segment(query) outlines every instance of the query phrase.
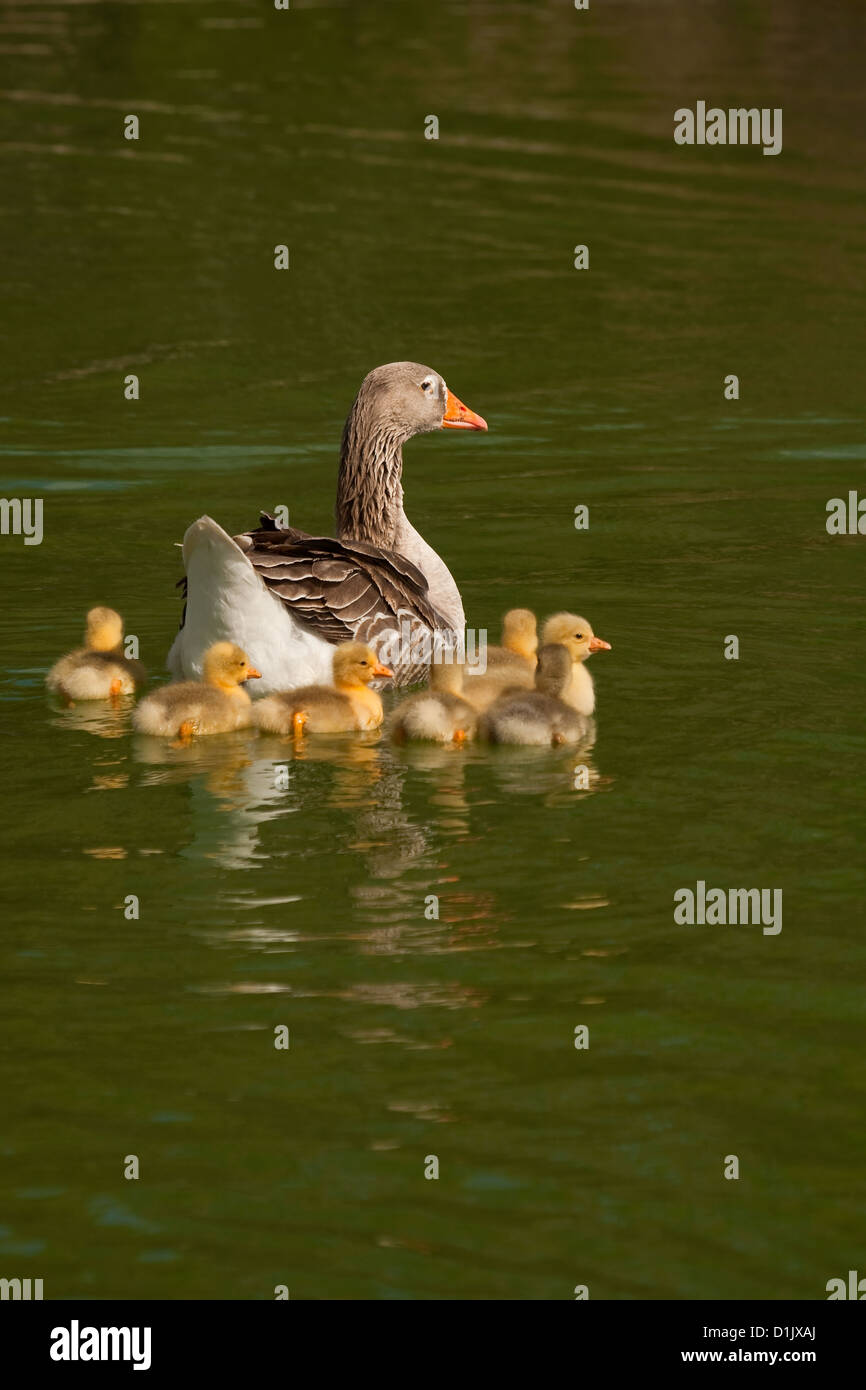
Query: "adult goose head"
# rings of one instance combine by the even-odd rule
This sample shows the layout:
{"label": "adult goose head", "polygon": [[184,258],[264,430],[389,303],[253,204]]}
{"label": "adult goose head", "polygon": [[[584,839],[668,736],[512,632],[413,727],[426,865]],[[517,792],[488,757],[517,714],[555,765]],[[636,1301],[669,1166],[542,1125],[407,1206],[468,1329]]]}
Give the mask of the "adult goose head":
{"label": "adult goose head", "polygon": [[402,445],[413,436],[445,428],[487,431],[487,421],[467,408],[448,388],[440,374],[418,363],[398,362],[376,368],[365,377],[350,411],[343,432],[335,517],[338,537],[396,549],[403,517]]}
{"label": "adult goose head", "polygon": [[413,435],[443,429],[486,431],[487,423],[452,394],[438,372],[415,362],[395,362],[372,370],[362,383],[343,430],[336,504],[336,538],[313,536],[294,527],[280,529],[272,517],[263,514],[257,529],[232,538],[207,515],[191,525],[183,539],[187,599],[183,623],[169,655],[168,666],[177,676],[199,676],[204,651],[216,640],[239,641],[262,673],[262,693],[329,677],[333,644],[355,639],[374,645],[381,659],[394,669],[397,685],[421,678],[429,658],[429,637],[436,630],[462,631],[465,621],[459,590],[447,566],[410,523],[403,507],[402,446]]}

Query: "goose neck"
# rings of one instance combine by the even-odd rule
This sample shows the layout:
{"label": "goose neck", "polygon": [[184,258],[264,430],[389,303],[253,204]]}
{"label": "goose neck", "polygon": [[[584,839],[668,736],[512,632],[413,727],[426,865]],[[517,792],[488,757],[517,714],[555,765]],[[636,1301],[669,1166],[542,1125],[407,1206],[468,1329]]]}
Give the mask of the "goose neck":
{"label": "goose neck", "polygon": [[337,490],[336,517],[337,534],[340,539],[360,541],[391,549],[403,515],[402,462],[402,438],[396,431],[383,427],[372,429],[352,413],[344,430]]}

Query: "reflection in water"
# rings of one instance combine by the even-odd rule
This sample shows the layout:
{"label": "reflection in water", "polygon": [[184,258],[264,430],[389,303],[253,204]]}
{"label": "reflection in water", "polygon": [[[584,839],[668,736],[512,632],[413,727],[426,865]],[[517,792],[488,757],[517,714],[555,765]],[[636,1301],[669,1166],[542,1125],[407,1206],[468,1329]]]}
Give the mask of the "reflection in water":
{"label": "reflection in water", "polygon": [[[296,750],[292,739],[256,737],[249,732],[196,742],[181,750],[155,740],[137,739],[136,759],[171,766],[170,780],[186,780],[191,773],[207,770],[206,786],[213,795],[225,797],[225,813],[248,812],[258,800],[280,800],[280,814],[307,809],[306,796],[313,796],[319,804],[321,782],[306,790],[299,770],[304,763],[330,764],[334,772],[323,803],[328,807],[353,813],[357,835],[348,846],[366,856],[372,874],[386,878],[399,875],[406,863],[416,862],[427,847],[425,828],[444,838],[469,838],[471,801],[467,785],[468,769],[489,758],[496,782],[507,795],[559,795],[592,793],[605,783],[589,756],[595,742],[595,725],[583,743],[554,751],[521,747],[411,745],[397,749],[375,735],[304,738]],[[418,826],[403,808],[406,778],[422,772],[427,792],[427,827]],[[229,739],[242,739],[242,747],[230,747]]]}
{"label": "reflection in water", "polygon": [[598,772],[590,758],[596,739],[596,724],[590,718],[586,735],[580,743],[552,750],[504,745],[489,750],[495,783],[502,793],[509,797],[541,797],[546,805],[572,795],[585,795],[596,790],[600,781]]}
{"label": "reflection in water", "polygon": [[261,856],[259,826],[283,812],[283,804],[290,795],[271,760],[256,757],[257,743],[255,731],[246,729],[222,736],[198,739],[184,747],[176,747],[167,741],[136,734],[133,743],[133,759],[152,768],[142,777],[142,786],[187,782],[191,791],[190,838],[181,852],[187,857],[216,859],[224,868],[250,868]]}
{"label": "reflection in water", "polygon": [[52,700],[51,706],[54,713],[49,722],[56,728],[87,733],[103,739],[120,739],[129,733],[129,719],[135,701],[133,696],[121,696],[115,701],[82,701],[66,706]]}
{"label": "reflection in water", "polygon": [[[259,868],[275,858],[288,857],[298,878],[311,840],[319,852],[321,824],[326,824],[335,852],[353,854],[359,867],[350,884],[351,925],[338,930],[320,925],[312,933],[298,914],[289,922],[260,922],[206,935],[214,942],[243,942],[254,952],[277,953],[304,940],[352,940],[361,955],[424,955],[495,949],[514,912],[493,888],[463,881],[455,850],[480,840],[482,832],[473,829],[473,799],[484,806],[483,786],[493,783],[503,801],[529,796],[549,805],[590,795],[602,782],[590,756],[595,739],[593,723],[583,744],[559,750],[477,746],[408,745],[397,748],[379,733],[281,740],[244,730],[175,747],[166,741],[135,736],[132,758],[145,767],[142,786],[187,783],[189,790],[189,815],[180,852],[184,857],[213,860],[228,870]],[[242,909],[280,908],[315,896],[322,870],[311,864],[307,891],[268,899],[234,896],[227,905]],[[291,833],[263,831],[292,817]]]}
{"label": "reflection in water", "polygon": [[[130,785],[129,761],[141,766],[141,788],[188,787],[187,815],[177,832],[177,853],[183,858],[212,861],[227,870],[259,869],[276,859],[289,859],[296,877],[311,845],[320,854],[323,825],[335,852],[352,854],[358,867],[348,886],[351,927],[310,931],[299,914],[275,923],[273,910],[316,898],[322,882],[321,862],[311,864],[304,891],[266,898],[243,895],[221,899],[233,911],[252,910],[271,919],[205,935],[215,944],[242,943],[250,952],[280,953],[305,940],[351,940],[357,953],[386,956],[439,954],[496,949],[501,944],[503,927],[513,921],[513,910],[494,887],[466,880],[457,851],[480,842],[484,830],[473,827],[473,804],[484,808],[492,786],[503,804],[528,797],[548,807],[583,798],[603,784],[591,757],[596,726],[592,721],[582,744],[557,750],[470,745],[413,744],[397,747],[381,732],[293,740],[262,736],[250,729],[180,745],[139,735],[114,755],[93,760],[91,791],[122,790]],[[85,732],[101,739],[120,740],[129,733],[130,698],[113,705],[94,701],[58,711],[53,718],[54,727]],[[87,849],[106,857],[117,851]],[[399,1006],[400,986],[391,1000]]]}

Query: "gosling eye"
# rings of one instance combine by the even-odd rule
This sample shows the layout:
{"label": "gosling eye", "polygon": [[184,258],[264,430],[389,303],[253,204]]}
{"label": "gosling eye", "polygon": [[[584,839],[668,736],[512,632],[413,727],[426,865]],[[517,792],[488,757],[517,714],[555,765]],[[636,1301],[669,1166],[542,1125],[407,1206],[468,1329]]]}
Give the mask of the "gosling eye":
{"label": "gosling eye", "polygon": [[584,634],[578,632],[578,633],[575,634],[575,638],[579,640],[583,640]]}
{"label": "gosling eye", "polygon": [[359,663],[363,666],[367,666],[369,663],[365,660],[363,660]]}

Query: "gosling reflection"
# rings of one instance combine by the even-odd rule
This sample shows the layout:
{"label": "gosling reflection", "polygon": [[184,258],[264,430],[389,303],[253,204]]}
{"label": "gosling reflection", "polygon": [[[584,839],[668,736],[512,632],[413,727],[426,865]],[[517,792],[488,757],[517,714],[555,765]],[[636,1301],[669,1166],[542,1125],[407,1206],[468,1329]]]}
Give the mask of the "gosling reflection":
{"label": "gosling reflection", "polygon": [[[383,774],[380,754],[381,732],[377,730],[360,735],[305,736],[295,741],[294,756],[299,788],[305,785],[300,775],[303,764],[326,763],[332,766],[333,774],[324,803],[335,809],[358,810],[367,806],[372,790]],[[291,755],[291,739],[283,742],[283,756]]]}
{"label": "gosling reflection", "polygon": [[87,701],[64,706],[54,705],[54,715],[50,721],[53,727],[71,731],[83,732],[102,739],[118,739],[126,736],[129,731],[129,718],[135,702],[133,697],[120,695],[111,702]]}
{"label": "gosling reflection", "polygon": [[478,916],[492,919],[497,916],[493,901],[472,901],[475,895],[461,888],[450,857],[455,842],[471,838],[471,809],[467,788],[467,775],[476,751],[463,744],[416,743],[397,747],[387,744],[388,767],[383,777],[385,794],[367,820],[380,836],[377,849],[366,857],[368,876],[350,888],[354,906],[353,917],[363,925],[360,951],[376,954],[419,954],[462,949],[455,941],[463,932],[463,923]]}
{"label": "gosling reflection", "polygon": [[233,774],[254,761],[258,743],[253,730],[248,728],[210,739],[201,739],[180,743],[141,734],[134,736],[132,746],[133,760],[154,769],[142,777],[142,785],[153,785],[157,783],[189,781],[192,776],[201,775],[210,779],[216,795],[221,794],[224,785],[230,784]]}
{"label": "gosling reflection", "polygon": [[579,742],[551,750],[517,745],[503,745],[490,749],[489,764],[494,782],[503,795],[510,798],[531,796],[541,798],[546,805],[596,791],[602,781],[590,755],[597,739],[594,719],[584,719],[584,734]]}
{"label": "gosling reflection", "polygon": [[[378,731],[359,736],[279,737],[260,736],[248,728],[231,734],[180,746],[140,735],[133,743],[133,759],[147,767],[141,782],[145,786],[186,783],[190,789],[192,838],[182,852],[195,857],[210,857],[231,868],[251,867],[273,857],[298,850],[292,836],[269,835],[267,846],[262,843],[261,828],[266,822],[300,814],[306,824],[324,815],[335,826],[333,812],[349,813],[349,836],[339,835],[348,848],[361,852],[370,862],[391,862],[395,843],[413,846],[412,854],[418,853],[417,833],[403,815],[400,779],[385,774],[380,755]],[[323,779],[310,764],[329,767],[330,777]]]}
{"label": "gosling reflection", "polygon": [[191,840],[180,849],[180,854],[194,858],[212,858],[227,868],[249,868],[261,857],[260,828],[263,822],[281,814],[286,792],[279,787],[271,761],[257,758],[258,743],[253,730],[244,729],[228,735],[173,745],[159,738],[137,735],[132,744],[132,760],[147,767],[141,778],[142,787],[188,784],[191,800]]}
{"label": "gosling reflection", "polygon": [[461,837],[470,834],[470,805],[467,793],[467,768],[475,752],[459,745],[419,744],[402,747],[396,755],[400,764],[410,775],[424,774],[420,784],[425,791],[431,821],[442,835]]}
{"label": "gosling reflection", "polygon": [[[396,746],[378,730],[357,734],[277,736],[246,729],[180,746],[139,734],[132,743],[132,758],[143,767],[142,786],[187,784],[190,796],[189,840],[180,853],[196,858],[211,858],[227,868],[254,868],[276,858],[289,858],[298,873],[297,857],[325,834],[338,852],[354,855],[359,863],[350,892],[362,922],[376,928],[369,941],[373,949],[394,949],[392,934],[419,920],[419,904],[450,879],[452,848],[473,838],[473,803],[488,800],[491,778],[500,797],[535,796],[548,803],[593,792],[600,780],[589,754],[595,742],[595,723],[590,719],[580,743],[554,749],[527,747],[424,743]],[[483,933],[489,921],[504,919],[494,903],[474,901],[471,892],[453,896],[463,925],[472,920]],[[117,711],[81,712],[89,728],[95,719],[107,737]],[[442,944],[451,928],[443,921],[422,926],[421,933]]]}

